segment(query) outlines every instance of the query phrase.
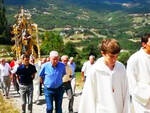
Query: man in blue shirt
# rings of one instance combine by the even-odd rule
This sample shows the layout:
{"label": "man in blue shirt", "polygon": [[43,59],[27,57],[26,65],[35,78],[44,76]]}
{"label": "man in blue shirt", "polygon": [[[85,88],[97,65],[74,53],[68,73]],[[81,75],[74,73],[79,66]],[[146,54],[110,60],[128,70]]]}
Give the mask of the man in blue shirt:
{"label": "man in blue shirt", "polygon": [[21,95],[22,107],[22,113],[26,113],[26,105],[28,99],[28,113],[32,113],[32,105],[33,89],[33,81],[36,71],[37,73],[35,66],[30,64],[29,61],[29,55],[23,55],[23,64],[21,65],[17,68],[17,72],[16,72],[19,83],[20,95]]}
{"label": "man in blue shirt", "polygon": [[42,65],[42,67],[39,73],[39,75],[41,78],[41,82],[45,83],[44,84],[44,91],[47,107],[46,111],[48,112],[46,113],[52,113],[53,111],[53,98],[55,102],[56,112],[57,113],[62,113],[62,104],[63,94],[64,90],[62,84],[63,84],[62,80],[63,76],[64,75],[66,74],[65,67],[65,65],[63,63],[59,62],[59,56],[57,51],[51,51],[50,54],[50,62],[48,62]]}

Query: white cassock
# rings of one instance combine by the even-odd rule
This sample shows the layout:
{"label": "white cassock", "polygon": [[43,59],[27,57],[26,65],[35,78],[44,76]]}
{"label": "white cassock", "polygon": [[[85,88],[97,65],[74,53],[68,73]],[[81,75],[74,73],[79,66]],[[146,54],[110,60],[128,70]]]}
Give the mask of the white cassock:
{"label": "white cassock", "polygon": [[79,111],[78,113],[129,113],[129,101],[128,86],[125,68],[124,65],[117,61],[113,70],[110,70],[104,63],[104,59],[103,57],[98,59],[91,69],[91,70],[87,78],[87,80],[85,83],[81,98],[80,102]]}
{"label": "white cassock", "polygon": [[33,88],[34,86],[33,95],[33,101],[35,102],[39,100],[40,92],[40,77],[38,76],[39,74],[40,69],[40,65],[38,63],[36,64],[35,65],[37,72],[35,75],[34,79],[33,80]]}
{"label": "white cassock", "polygon": [[129,59],[127,63],[127,75],[129,83],[129,92],[131,96],[132,94],[132,105],[133,103],[132,113],[150,113],[150,55],[148,55],[141,47],[141,49],[132,55]]}

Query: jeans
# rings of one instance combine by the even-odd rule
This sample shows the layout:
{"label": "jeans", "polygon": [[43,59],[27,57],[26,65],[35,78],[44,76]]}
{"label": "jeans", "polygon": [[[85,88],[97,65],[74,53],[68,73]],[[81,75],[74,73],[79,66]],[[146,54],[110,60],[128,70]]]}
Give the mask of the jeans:
{"label": "jeans", "polygon": [[44,87],[44,92],[47,106],[47,110],[46,108],[47,113],[52,113],[53,111],[53,99],[55,101],[55,105],[56,113],[62,113],[62,102],[64,90],[62,86],[60,86],[60,87],[55,89],[51,88]]}
{"label": "jeans", "polygon": [[69,103],[68,108],[69,112],[73,112],[73,105],[74,99],[71,85],[71,81],[67,81],[69,82],[65,82],[64,85],[64,89],[68,97],[69,101]]}
{"label": "jeans", "polygon": [[28,113],[32,113],[32,105],[33,91],[33,84],[29,84],[31,85],[19,85],[20,89],[21,100],[22,112],[22,113],[26,113],[26,104],[28,101]]}

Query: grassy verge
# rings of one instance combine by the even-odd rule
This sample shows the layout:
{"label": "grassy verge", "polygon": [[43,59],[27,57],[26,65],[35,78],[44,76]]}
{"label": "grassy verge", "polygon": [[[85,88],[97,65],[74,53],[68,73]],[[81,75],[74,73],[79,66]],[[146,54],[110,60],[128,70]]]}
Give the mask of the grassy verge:
{"label": "grassy verge", "polygon": [[10,102],[11,100],[8,101],[4,99],[1,93],[0,94],[0,113],[20,113],[19,110],[18,110],[13,106],[16,106],[11,103]]}
{"label": "grassy verge", "polygon": [[77,89],[82,89],[83,87],[83,82],[81,78],[81,72],[76,72],[76,85]]}

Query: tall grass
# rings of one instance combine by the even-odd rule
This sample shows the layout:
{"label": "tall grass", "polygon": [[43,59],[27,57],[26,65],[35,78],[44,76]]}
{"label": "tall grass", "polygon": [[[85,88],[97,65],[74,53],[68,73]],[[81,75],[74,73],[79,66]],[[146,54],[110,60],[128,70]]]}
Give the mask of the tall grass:
{"label": "tall grass", "polygon": [[76,72],[75,75],[76,73],[75,77],[76,75],[76,85],[77,89],[82,89],[83,87],[84,82],[82,81],[81,76],[81,72]]}
{"label": "tall grass", "polygon": [[14,107],[15,106],[11,104],[10,101],[12,100],[5,100],[0,92],[0,113],[20,113],[19,110]]}

